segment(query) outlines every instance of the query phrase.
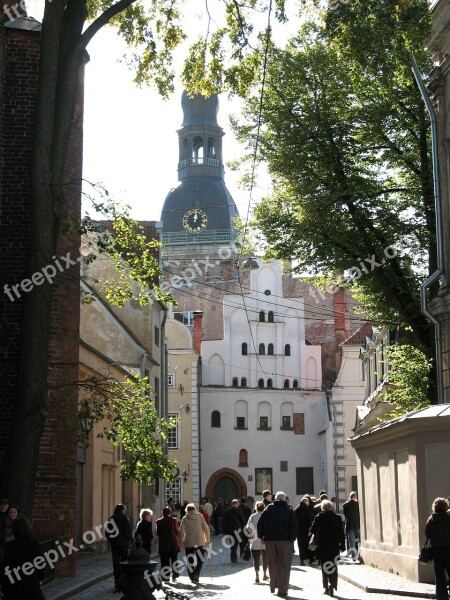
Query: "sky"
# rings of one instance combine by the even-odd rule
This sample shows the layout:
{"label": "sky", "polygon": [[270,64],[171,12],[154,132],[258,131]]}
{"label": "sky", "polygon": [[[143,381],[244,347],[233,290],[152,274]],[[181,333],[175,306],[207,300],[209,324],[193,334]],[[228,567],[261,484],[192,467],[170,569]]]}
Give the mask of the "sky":
{"label": "sky", "polygon": [[[102,184],[113,198],[131,206],[131,216],[140,220],[160,220],[162,206],[167,195],[177,184],[178,144],[177,130],[182,122],[181,96],[183,88],[178,84],[175,93],[165,102],[155,90],[148,87],[138,88],[133,81],[133,73],[121,60],[127,48],[112,28],[103,28],[94,38],[88,47],[90,59],[85,72],[85,95],[83,177],[89,182]],[[225,183],[236,203],[241,216],[245,221],[250,200],[249,193],[239,187],[240,174],[227,167],[227,162],[239,159],[245,151],[235,139],[229,124],[229,114],[239,115],[240,100],[230,101],[226,95],[221,95],[219,101],[218,123],[224,129],[223,150],[225,165]],[[194,0],[195,11],[190,11],[184,26],[188,34],[205,30],[205,3]],[[269,191],[269,178],[263,172],[252,195],[252,204]],[[43,0],[27,0],[28,13],[38,19],[42,19]],[[91,193],[92,187],[85,182],[84,191]],[[85,209],[90,206],[85,202]]]}
{"label": "sky", "polygon": [[[87,48],[91,61],[86,65],[85,82],[83,177],[88,182],[102,184],[113,198],[131,207],[131,217],[141,220],[160,220],[162,206],[170,190],[177,185],[178,143],[177,129],[181,126],[183,116],[181,106],[182,87],[178,83],[175,93],[165,102],[154,89],[148,87],[138,88],[133,81],[133,72],[121,61],[127,46],[111,27],[104,27],[94,38]],[[240,173],[231,171],[227,163],[240,158],[245,152],[235,138],[229,123],[230,114],[239,115],[241,102],[236,99],[230,101],[226,94],[219,97],[218,123],[224,129],[223,154],[225,165],[225,182],[238,208],[241,218],[246,220],[249,204],[253,205],[270,191],[270,179],[264,169],[260,171],[251,199],[248,191],[239,188]],[[198,34],[204,34],[206,26],[206,0],[186,0],[187,9],[183,25],[191,40]],[[290,25],[274,26],[273,34],[279,43],[287,39],[286,32],[292,33],[299,26],[295,16],[298,10],[298,0],[287,0],[287,13],[291,19]],[[42,20],[44,0],[26,0],[29,15]],[[180,49],[173,62],[180,68],[184,49]],[[264,14],[257,26],[264,27],[268,18]],[[85,182],[84,189],[87,194],[92,192],[91,184]],[[208,6],[212,12],[219,5],[210,0]],[[85,202],[83,207],[89,210],[89,203]]]}

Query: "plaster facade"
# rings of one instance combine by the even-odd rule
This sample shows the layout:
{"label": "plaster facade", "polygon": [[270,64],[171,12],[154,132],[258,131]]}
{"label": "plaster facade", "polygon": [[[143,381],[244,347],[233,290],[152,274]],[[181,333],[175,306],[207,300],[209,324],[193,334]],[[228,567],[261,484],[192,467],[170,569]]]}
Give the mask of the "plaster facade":
{"label": "plaster facade", "polygon": [[417,559],[419,551],[425,540],[424,530],[427,518],[431,513],[431,502],[438,496],[448,497],[450,487],[450,471],[443,467],[447,465],[450,448],[450,404],[441,404],[412,412],[405,416],[375,427],[352,438],[351,442],[357,453],[357,473],[360,484],[359,494],[361,515],[361,542],[360,553],[365,563],[374,565],[380,569],[398,574],[409,580],[434,583],[434,571],[432,565],[420,565]]}
{"label": "plaster facade", "polygon": [[175,320],[172,312],[167,320],[165,329],[168,352],[168,363],[167,367],[168,383],[168,415],[178,420],[177,424],[173,431],[168,444],[168,455],[171,460],[176,460],[178,464],[177,471],[177,476],[174,482],[165,484],[165,501],[172,496],[175,503],[182,504],[184,500],[192,501],[199,505],[201,483],[200,479],[199,400],[199,355],[194,351],[192,336],[188,327]]}
{"label": "plaster facade", "polygon": [[[114,377],[121,382],[130,374],[147,378],[154,391],[155,406],[161,416],[165,416],[164,387],[162,383],[164,372],[162,368],[164,361],[164,330],[165,308],[158,302],[152,299],[147,307],[143,307],[131,300],[122,308],[112,306],[106,301],[102,287],[102,281],[119,277],[112,262],[103,255],[99,255],[92,263],[81,262],[81,294],[93,301],[81,303],[80,328],[80,380],[92,377]],[[161,511],[164,500],[161,490],[164,481],[158,480],[151,486],[130,481],[122,483],[120,476],[121,447],[114,447],[104,439],[96,437],[102,428],[102,423],[97,423],[89,434],[88,446],[85,453],[79,446],[78,453],[78,537],[85,531],[93,531],[110,516],[115,505],[122,501],[127,507],[127,513],[132,523],[136,524],[141,508],[150,506],[157,515]]]}
{"label": "plaster facade", "polygon": [[336,511],[343,514],[343,503],[349,499],[350,493],[358,488],[357,480],[356,453],[348,439],[352,436],[355,423],[355,418],[357,407],[363,404],[365,396],[365,383],[363,373],[363,364],[360,357],[361,347],[364,343],[366,336],[371,328],[371,324],[365,324],[353,335],[341,344],[342,362],[336,381],[331,392],[331,406],[333,433],[332,437],[333,443],[333,453],[332,460],[334,475],[334,487],[336,498]]}
{"label": "plaster facade", "polygon": [[290,497],[291,504],[295,505],[304,493],[316,493],[322,487],[332,485],[332,478],[327,461],[327,432],[330,417],[325,394],[322,390],[321,347],[305,343],[304,300],[283,297],[281,265],[275,261],[264,263],[258,259],[258,268],[251,271],[248,294],[223,296],[223,340],[202,341],[201,433],[202,461],[202,480],[206,496],[213,498],[222,497],[230,500],[238,494],[257,498],[264,489],[283,489]]}

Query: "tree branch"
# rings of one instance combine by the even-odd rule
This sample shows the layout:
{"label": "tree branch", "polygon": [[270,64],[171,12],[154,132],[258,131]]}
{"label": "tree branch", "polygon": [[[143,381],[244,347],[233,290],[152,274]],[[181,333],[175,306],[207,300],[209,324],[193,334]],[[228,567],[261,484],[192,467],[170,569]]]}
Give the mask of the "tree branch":
{"label": "tree branch", "polygon": [[117,15],[136,2],[138,0],[118,0],[120,1],[110,7],[97,18],[86,30],[82,35],[79,42],[80,48],[85,49],[94,36]]}

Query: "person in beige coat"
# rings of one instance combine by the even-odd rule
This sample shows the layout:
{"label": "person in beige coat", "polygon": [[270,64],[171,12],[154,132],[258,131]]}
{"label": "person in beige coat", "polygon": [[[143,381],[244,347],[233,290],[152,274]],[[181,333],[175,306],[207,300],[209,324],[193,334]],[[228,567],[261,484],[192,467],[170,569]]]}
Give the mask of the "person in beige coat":
{"label": "person in beige coat", "polygon": [[196,509],[195,504],[191,503],[186,506],[186,514],[182,519],[178,536],[180,547],[185,549],[187,565],[190,580],[194,583],[199,583],[199,577],[201,569],[203,565],[205,554],[205,547],[210,543],[210,530],[204,518]]}

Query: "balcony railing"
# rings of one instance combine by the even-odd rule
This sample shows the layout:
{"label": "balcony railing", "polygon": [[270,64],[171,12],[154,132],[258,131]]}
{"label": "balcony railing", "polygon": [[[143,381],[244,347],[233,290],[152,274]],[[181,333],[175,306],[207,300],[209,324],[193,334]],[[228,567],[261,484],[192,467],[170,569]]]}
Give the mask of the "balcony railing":
{"label": "balcony railing", "polygon": [[185,167],[193,165],[201,165],[219,167],[220,165],[220,161],[214,158],[200,157],[196,157],[198,158],[185,159],[179,162],[179,169],[185,168]]}

